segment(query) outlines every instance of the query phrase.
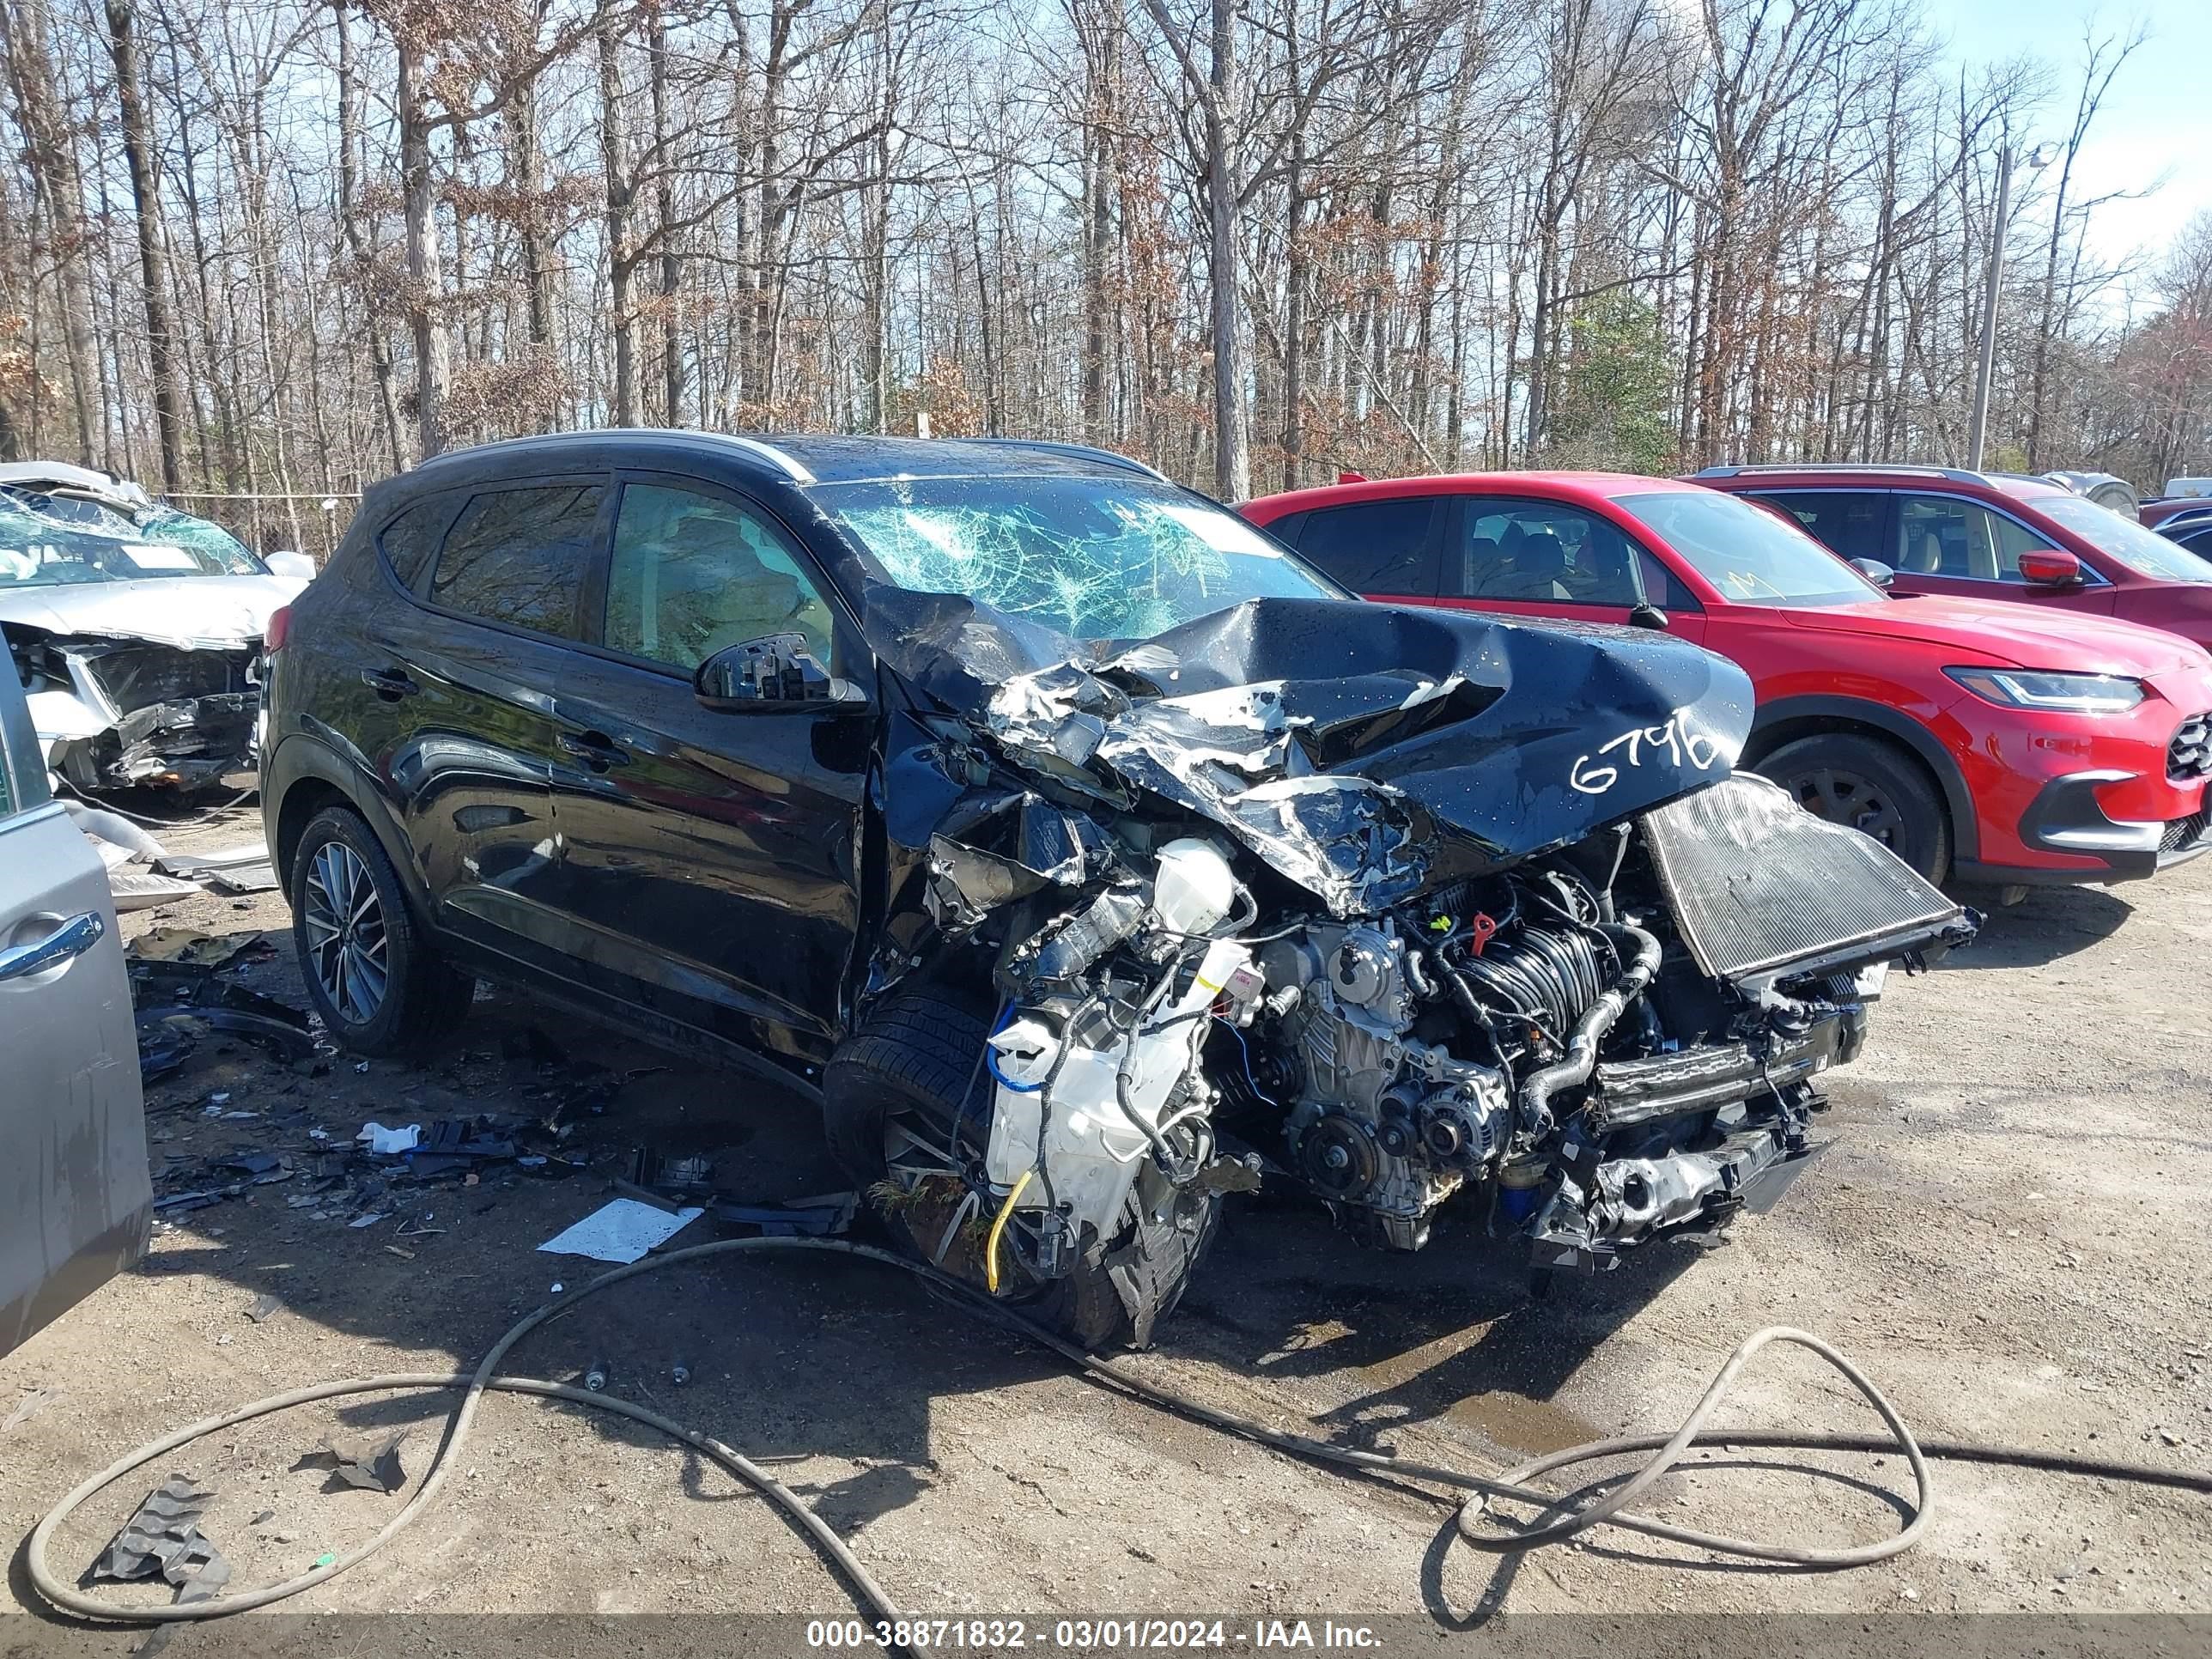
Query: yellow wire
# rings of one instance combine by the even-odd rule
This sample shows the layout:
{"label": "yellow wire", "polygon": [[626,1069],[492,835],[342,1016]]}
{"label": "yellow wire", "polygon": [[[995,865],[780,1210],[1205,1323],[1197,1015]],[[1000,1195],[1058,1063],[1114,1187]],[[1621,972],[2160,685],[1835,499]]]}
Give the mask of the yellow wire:
{"label": "yellow wire", "polygon": [[999,1252],[1001,1237],[1008,1220],[1017,1203],[1031,1179],[1033,1170],[1024,1170],[1014,1184],[995,1218],[988,1235],[986,1267],[988,1287],[995,1295],[1000,1286]]}

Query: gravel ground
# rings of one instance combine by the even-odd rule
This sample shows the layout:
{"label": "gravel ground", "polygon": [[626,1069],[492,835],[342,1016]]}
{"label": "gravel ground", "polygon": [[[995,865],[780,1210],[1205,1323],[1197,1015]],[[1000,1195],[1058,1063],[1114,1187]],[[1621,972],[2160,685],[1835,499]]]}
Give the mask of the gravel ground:
{"label": "gravel ground", "polygon": [[[1892,983],[1866,1057],[1832,1083],[1828,1149],[1771,1214],[1744,1218],[1723,1246],[1667,1245],[1538,1304],[1501,1254],[1451,1228],[1414,1259],[1364,1251],[1297,1205],[1239,1210],[1144,1370],[1188,1392],[1276,1423],[1432,1461],[1492,1468],[1594,1436],[1673,1426],[1745,1333],[1782,1322],[1829,1337],[1866,1368],[1919,1431],[2205,1468],[2212,1462],[2212,1296],[2200,1251],[2212,1200],[2212,1039],[2194,994],[2212,921],[2212,860],[2144,886],[2037,893],[1932,975]],[[2212,1613],[2212,1515],[2203,1495],[1954,1465],[1939,1468],[1938,1515],[1919,1548],[1879,1568],[1822,1576],[1742,1568],[1614,1532],[1505,1570],[1448,1542],[1449,1512],[1425,1497],[1314,1469],[1074,1381],[1056,1363],[863,1263],[777,1260],[674,1269],[591,1303],[528,1340],[508,1368],[565,1380],[605,1359],[612,1391],[657,1406],[765,1461],[846,1536],[901,1604],[921,1613],[1405,1614],[1424,1632],[1511,1612]],[[721,1184],[764,1201],[838,1185],[804,1106],[752,1080],[673,1060],[491,993],[453,1046],[416,1064],[338,1062],[323,1077],[211,1044],[148,1094],[154,1155],[180,1189],[209,1157],[252,1147],[292,1155],[296,1173],[163,1227],[149,1260],[0,1364],[0,1422],[41,1389],[44,1406],[0,1432],[0,1522],[21,1534],[73,1483],[129,1446],[236,1402],[334,1376],[469,1367],[501,1329],[593,1267],[533,1247],[602,1202],[635,1143],[713,1157]],[[380,1556],[289,1605],[295,1612],[848,1613],[853,1603],[799,1536],[715,1467],[617,1419],[511,1395],[489,1401],[441,1503]],[[401,1453],[411,1484],[427,1462],[450,1396],[416,1395],[307,1407],[199,1443],[169,1462],[219,1492],[204,1524],[244,1587],[286,1577],[369,1535],[404,1500],[298,1467],[331,1431],[416,1425]],[[1834,1545],[1897,1527],[1908,1486],[1899,1459],[1784,1458],[1715,1449],[1661,1484],[1648,1505],[1694,1526]],[[562,1176],[490,1166],[476,1186],[394,1187],[363,1228],[343,1189],[314,1198],[310,1134],[492,1110],[544,1118],[557,1105],[582,1168]],[[1795,1350],[1770,1350],[1722,1420],[1808,1429],[1871,1425],[1847,1384]],[[195,899],[125,921],[270,940],[241,982],[298,1002],[286,909],[276,896]],[[163,1470],[114,1486],[59,1538],[57,1564],[77,1571]],[[244,811],[167,837],[201,849],[258,836],[258,818]],[[142,1638],[113,1629],[68,1634],[71,1651],[125,1653]],[[0,1646],[61,1630],[0,1620]],[[176,1651],[216,1651],[216,1630],[180,1633]],[[9,1586],[19,1608],[30,1595],[19,1550]]]}

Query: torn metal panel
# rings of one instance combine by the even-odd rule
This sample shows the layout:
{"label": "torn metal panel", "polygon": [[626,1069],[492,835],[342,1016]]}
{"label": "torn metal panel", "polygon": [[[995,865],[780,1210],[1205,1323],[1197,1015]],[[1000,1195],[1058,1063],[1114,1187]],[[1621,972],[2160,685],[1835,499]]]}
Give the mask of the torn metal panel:
{"label": "torn metal panel", "polygon": [[1055,781],[1106,794],[1133,787],[1212,819],[1344,916],[1369,913],[1431,882],[1482,873],[1562,846],[1729,774],[1748,730],[1753,696],[1740,669],[1683,642],[1650,631],[1527,624],[1470,614],[1288,599],[1251,600],[1169,630],[1132,649],[1082,647],[1025,623],[1005,625],[971,600],[884,591],[902,657],[1014,762]]}

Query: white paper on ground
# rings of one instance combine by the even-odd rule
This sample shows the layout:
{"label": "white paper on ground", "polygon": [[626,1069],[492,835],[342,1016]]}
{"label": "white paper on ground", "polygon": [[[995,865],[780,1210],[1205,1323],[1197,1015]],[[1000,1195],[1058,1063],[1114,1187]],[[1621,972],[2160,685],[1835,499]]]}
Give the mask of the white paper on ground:
{"label": "white paper on ground", "polygon": [[703,1213],[698,1206],[671,1212],[635,1200],[618,1197],[536,1248],[541,1252],[580,1255],[611,1263],[626,1264],[636,1261]]}

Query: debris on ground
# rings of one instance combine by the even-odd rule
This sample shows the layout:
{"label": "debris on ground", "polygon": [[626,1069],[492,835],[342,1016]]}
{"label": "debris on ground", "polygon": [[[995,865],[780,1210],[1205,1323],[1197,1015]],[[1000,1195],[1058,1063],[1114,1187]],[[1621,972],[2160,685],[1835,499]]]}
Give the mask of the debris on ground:
{"label": "debris on ground", "polygon": [[421,1140],[422,1127],[418,1122],[398,1127],[389,1127],[372,1120],[363,1124],[356,1137],[356,1142],[365,1145],[372,1155],[392,1156],[412,1151]]}
{"label": "debris on ground", "polygon": [[158,858],[157,867],[164,874],[213,888],[225,895],[237,896],[277,890],[280,884],[264,842],[255,840],[226,849],[199,854],[163,854]]}
{"label": "debris on ground", "polygon": [[721,1222],[755,1227],[766,1236],[828,1237],[842,1235],[850,1229],[858,1208],[859,1194],[849,1192],[793,1199],[766,1206],[717,1201],[711,1206],[715,1218]]}
{"label": "debris on ground", "polygon": [[285,1307],[283,1302],[273,1293],[264,1293],[246,1309],[246,1318],[256,1323],[264,1322]]}
{"label": "debris on ground", "polygon": [[325,1436],[319,1450],[303,1456],[295,1468],[326,1468],[331,1472],[322,1490],[326,1492],[351,1489],[395,1492],[406,1480],[398,1452],[410,1431],[404,1426],[380,1437],[338,1433]]}
{"label": "debris on ground", "polygon": [[327,1066],[327,1054],[307,1015],[285,1003],[234,982],[207,964],[154,957],[131,963],[131,984],[139,1040],[142,1075],[150,1079],[168,1076],[180,1068],[200,1042],[214,1033],[253,1039],[295,1065]]}
{"label": "debris on ground", "polygon": [[0,1419],[0,1433],[9,1431],[27,1421],[64,1397],[65,1390],[55,1386],[43,1386],[32,1390],[23,1397],[4,1419]]}
{"label": "debris on ground", "polygon": [[86,1576],[84,1582],[125,1582],[159,1576],[178,1590],[175,1599],[179,1603],[212,1598],[230,1579],[229,1563],[199,1529],[198,1522],[216,1494],[182,1474],[172,1474],[126,1522]]}
{"label": "debris on ground", "polygon": [[610,1263],[626,1264],[636,1261],[665,1243],[705,1212],[702,1207],[690,1206],[672,1212],[632,1198],[617,1198],[537,1247],[539,1252],[580,1255]]}
{"label": "debris on ground", "polygon": [[142,961],[177,963],[187,966],[212,969],[222,967],[259,943],[255,936],[244,933],[216,936],[185,927],[155,927],[130,942],[125,953]]}

